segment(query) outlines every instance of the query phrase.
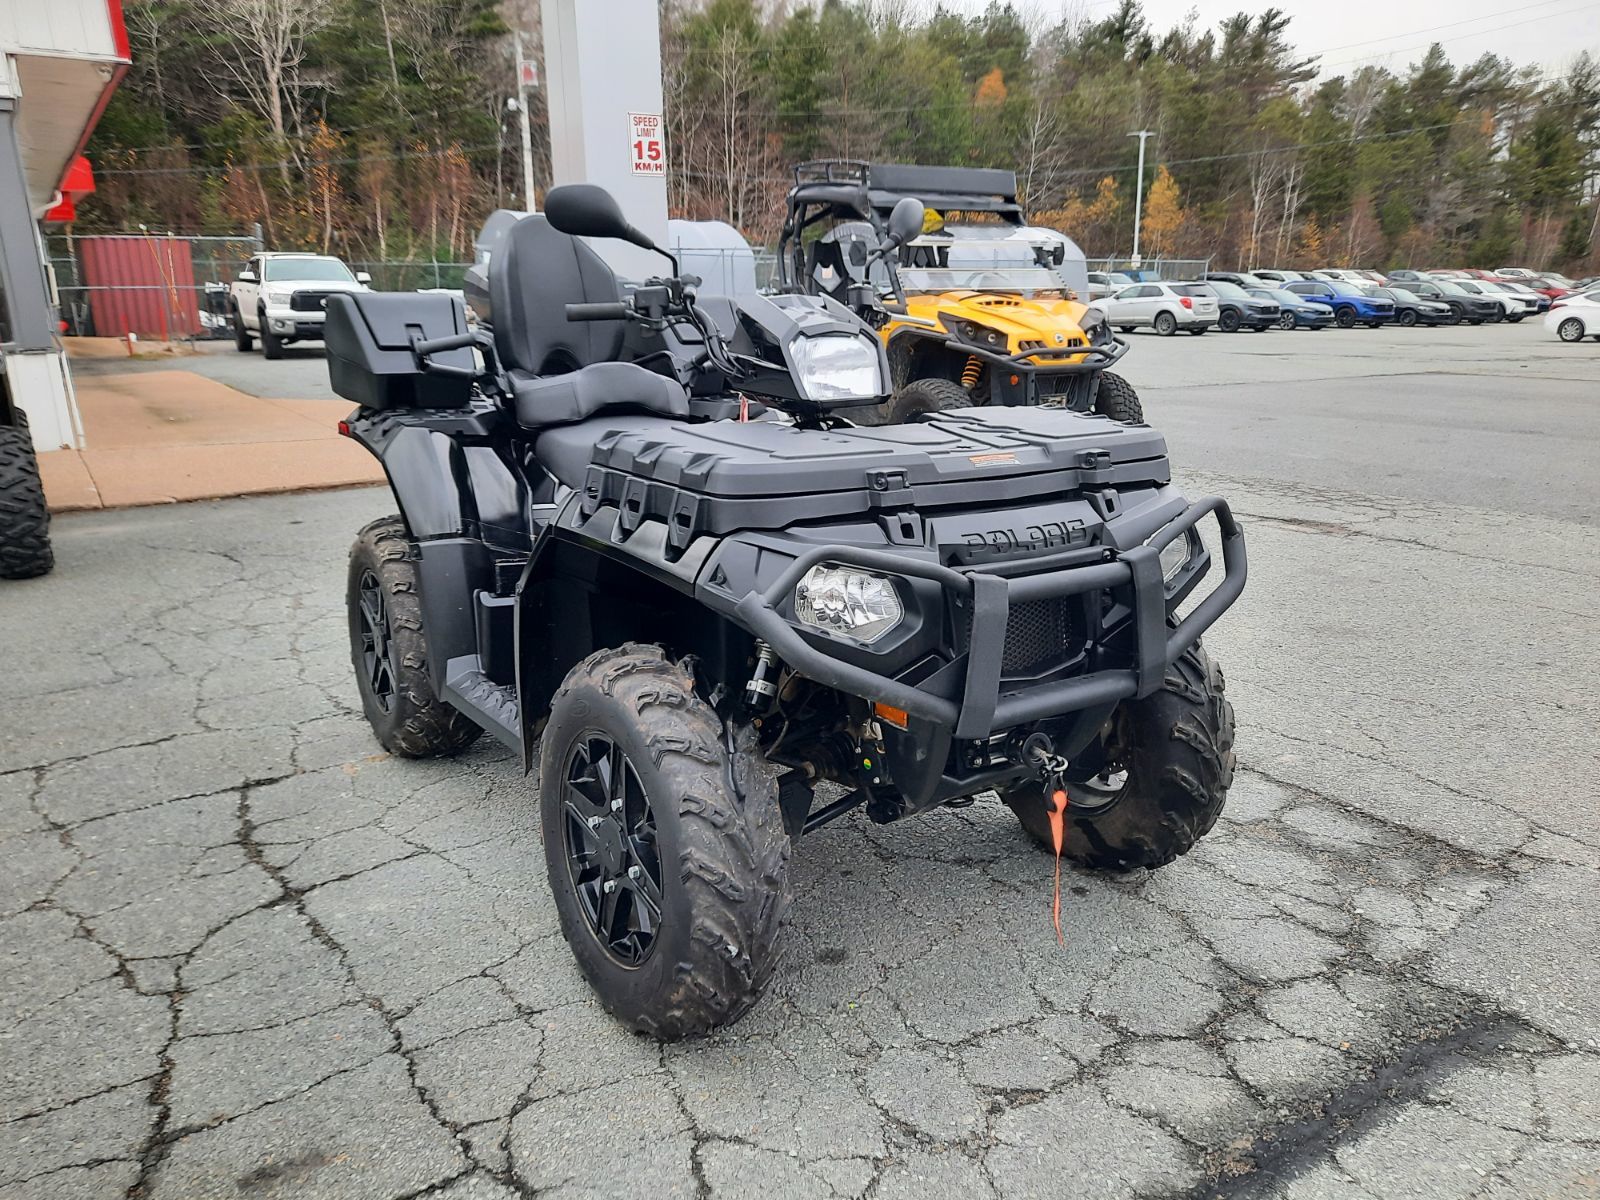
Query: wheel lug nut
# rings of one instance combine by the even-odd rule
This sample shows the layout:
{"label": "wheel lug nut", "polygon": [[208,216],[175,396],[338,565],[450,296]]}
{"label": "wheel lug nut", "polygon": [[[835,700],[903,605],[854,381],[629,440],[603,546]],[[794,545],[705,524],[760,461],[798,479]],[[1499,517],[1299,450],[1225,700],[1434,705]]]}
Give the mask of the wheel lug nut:
{"label": "wheel lug nut", "polygon": [[588,827],[592,830],[598,830],[602,823],[602,818],[595,816],[588,818],[587,823]]}
{"label": "wheel lug nut", "polygon": [[602,889],[604,893],[611,893],[615,891],[618,885],[616,880],[606,880],[603,884]]}
{"label": "wheel lug nut", "polygon": [[610,807],[612,812],[621,812],[624,806],[624,801],[619,798],[612,801]]}
{"label": "wheel lug nut", "polygon": [[636,865],[629,867],[627,872],[629,879],[637,879],[641,876],[642,872],[641,868]]}

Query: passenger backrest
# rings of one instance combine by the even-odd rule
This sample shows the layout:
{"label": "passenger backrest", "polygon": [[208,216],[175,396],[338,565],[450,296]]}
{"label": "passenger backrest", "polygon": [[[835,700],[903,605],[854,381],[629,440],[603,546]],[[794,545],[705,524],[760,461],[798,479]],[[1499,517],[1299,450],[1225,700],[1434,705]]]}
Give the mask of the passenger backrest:
{"label": "passenger backrest", "polygon": [[617,302],[622,294],[616,277],[593,250],[576,238],[554,229],[542,215],[531,215],[517,222],[508,232],[489,264],[489,284],[496,350],[505,366],[541,375],[557,374],[617,358],[623,344],[625,321],[568,322],[564,309],[568,303]]}

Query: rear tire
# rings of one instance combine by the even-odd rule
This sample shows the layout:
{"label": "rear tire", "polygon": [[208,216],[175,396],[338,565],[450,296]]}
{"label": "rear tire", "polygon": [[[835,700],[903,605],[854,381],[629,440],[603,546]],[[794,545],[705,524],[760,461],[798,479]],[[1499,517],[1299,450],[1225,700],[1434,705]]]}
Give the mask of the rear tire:
{"label": "rear tire", "polygon": [[1095,404],[1095,412],[1117,421],[1131,423],[1144,423],[1145,419],[1141,403],[1136,391],[1126,379],[1114,373],[1107,371],[1101,374]]}
{"label": "rear tire", "polygon": [[394,755],[416,758],[453,755],[471,745],[483,732],[477,724],[435,695],[429,674],[420,600],[416,586],[416,570],[405,525],[399,516],[388,516],[362,528],[350,552],[347,586],[347,607],[352,659],[364,712],[380,744]]}
{"label": "rear tire", "polygon": [[863,426],[883,426],[907,423],[921,416],[955,408],[971,407],[975,402],[971,392],[952,381],[939,378],[926,378],[911,381],[894,393],[888,401],[873,408],[861,408],[850,412],[851,422]]}
{"label": "rear tire", "polygon": [[1581,319],[1574,317],[1560,322],[1557,327],[1557,333],[1560,340],[1567,343],[1574,343],[1581,342],[1585,335],[1585,328]]}
{"label": "rear tire", "polygon": [[[1127,777],[1114,792],[1091,782],[1069,785],[1063,855],[1087,867],[1119,872],[1163,866],[1189,850],[1216,824],[1234,774],[1234,719],[1221,670],[1197,642],[1168,669],[1162,688],[1146,699],[1125,702],[1113,716],[1113,725],[1126,733],[1126,744],[1119,756]],[[1052,847],[1046,799],[1041,784],[1031,782],[1000,793],[1026,831],[1045,848]]]}
{"label": "rear tire", "polygon": [[263,311],[258,315],[259,333],[264,358],[268,360],[280,360],[283,356],[283,341],[271,331],[266,315]]}
{"label": "rear tire", "polygon": [[1291,313],[1282,313],[1278,320],[1278,327],[1283,330],[1293,330],[1296,326],[1296,317]]}
{"label": "rear tire", "polygon": [[0,579],[23,579],[41,576],[53,569],[54,559],[49,537],[49,513],[39,472],[37,457],[24,413],[18,408],[14,413],[15,425],[0,426]]}
{"label": "rear tire", "polygon": [[593,653],[568,674],[557,695],[540,745],[540,804],[545,854],[562,933],[604,1008],[636,1031],[667,1041],[700,1034],[736,1020],[753,1005],[776,967],[780,934],[790,900],[787,867],[792,845],[783,827],[777,778],[747,728],[732,738],[712,708],[695,693],[693,676],[656,646],[630,644]]}
{"label": "rear tire", "polygon": [[1203,336],[1207,331],[1205,326],[1198,326],[1196,327],[1191,327],[1187,332],[1192,336]]}
{"label": "rear tire", "polygon": [[235,346],[239,352],[250,352],[254,347],[254,340],[244,323],[240,310],[235,306],[231,312]]}
{"label": "rear tire", "polygon": [[1164,311],[1157,314],[1154,320],[1154,327],[1157,333],[1163,336],[1171,336],[1177,331],[1177,321],[1172,313]]}

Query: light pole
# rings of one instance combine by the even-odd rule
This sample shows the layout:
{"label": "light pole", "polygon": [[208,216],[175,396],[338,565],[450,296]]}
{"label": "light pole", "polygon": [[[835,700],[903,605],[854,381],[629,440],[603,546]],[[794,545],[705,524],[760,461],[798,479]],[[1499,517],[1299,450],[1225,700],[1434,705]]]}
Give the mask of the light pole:
{"label": "light pole", "polygon": [[534,169],[528,94],[528,87],[537,85],[536,69],[532,60],[524,59],[522,51],[522,39],[519,31],[515,37],[515,51],[517,74],[517,95],[514,102],[519,118],[523,165],[524,191],[524,210],[531,213],[536,211],[534,192]]}
{"label": "light pole", "polygon": [[1135,190],[1136,207],[1133,246],[1131,265],[1134,269],[1138,269],[1140,262],[1140,232],[1142,217],[1142,196],[1146,141],[1155,131],[1142,130],[1131,132],[1126,136],[1139,137],[1138,173]]}

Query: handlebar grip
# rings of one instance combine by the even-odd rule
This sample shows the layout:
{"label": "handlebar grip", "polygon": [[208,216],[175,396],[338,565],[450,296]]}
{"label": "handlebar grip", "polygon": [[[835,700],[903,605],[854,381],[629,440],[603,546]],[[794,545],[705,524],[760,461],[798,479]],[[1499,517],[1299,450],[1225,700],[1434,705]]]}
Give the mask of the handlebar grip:
{"label": "handlebar grip", "polygon": [[633,309],[625,302],[600,302],[596,303],[574,303],[565,306],[565,314],[568,322],[615,320],[628,318],[633,315]]}
{"label": "handlebar grip", "polygon": [[413,352],[420,355],[426,355],[445,351],[470,347],[476,343],[476,335],[470,331],[427,340],[417,339],[411,344]]}

